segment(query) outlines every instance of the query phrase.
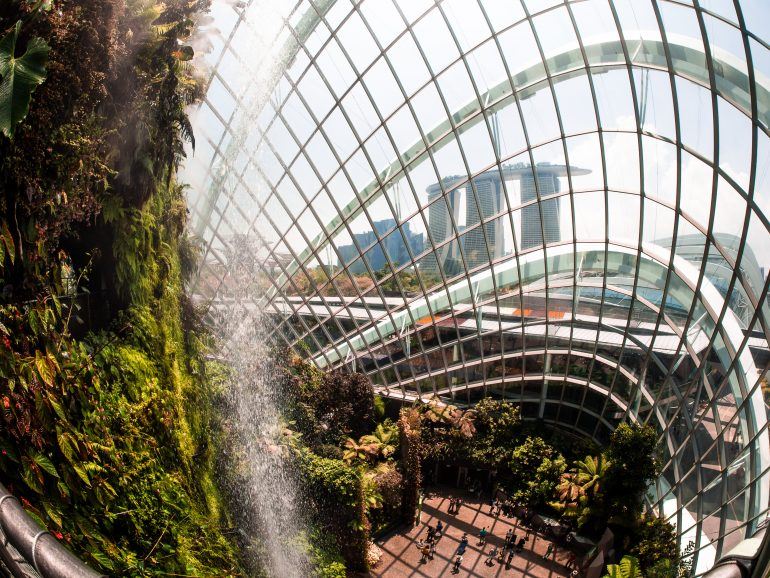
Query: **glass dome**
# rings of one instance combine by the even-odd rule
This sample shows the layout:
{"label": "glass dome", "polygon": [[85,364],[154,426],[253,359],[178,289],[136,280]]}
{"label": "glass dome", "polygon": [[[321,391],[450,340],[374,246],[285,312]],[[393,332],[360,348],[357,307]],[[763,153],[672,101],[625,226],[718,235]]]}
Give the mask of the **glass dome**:
{"label": "glass dome", "polygon": [[770,452],[765,395],[770,314],[767,275],[770,265],[770,61],[767,2],[759,0],[363,0],[251,1],[215,3],[204,62],[208,86],[205,102],[192,113],[198,142],[185,167],[194,230],[204,246],[204,259],[192,286],[198,299],[209,304],[212,319],[238,305],[260,310],[272,338],[313,359],[319,367],[345,366],[366,373],[380,395],[407,401],[440,396],[462,406],[489,395],[521,403],[522,415],[604,442],[622,420],[651,423],[659,430],[662,474],[649,492],[649,506],[677,526],[682,549],[692,548],[694,574],[700,574],[765,520],[770,498]]}

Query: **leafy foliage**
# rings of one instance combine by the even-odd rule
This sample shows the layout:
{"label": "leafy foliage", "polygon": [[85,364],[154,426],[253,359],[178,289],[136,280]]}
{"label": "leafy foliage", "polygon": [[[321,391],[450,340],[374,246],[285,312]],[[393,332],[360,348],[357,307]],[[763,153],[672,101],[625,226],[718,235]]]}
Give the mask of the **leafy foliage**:
{"label": "leafy foliage", "polygon": [[364,482],[361,470],[349,466],[341,461],[317,456],[306,448],[295,448],[295,463],[302,475],[302,491],[307,502],[314,507],[314,521],[320,531],[334,541],[334,546],[341,554],[348,568],[360,571],[367,570],[366,554],[368,546],[369,525],[365,513]]}
{"label": "leafy foliage", "polygon": [[539,437],[527,437],[523,443],[513,450],[510,463],[511,476],[505,487],[516,501],[535,507],[542,505],[552,496],[561,475],[567,467],[565,460],[556,450]]}
{"label": "leafy foliage", "polygon": [[605,487],[605,493],[610,516],[616,521],[629,520],[636,520],[641,514],[643,495],[651,481],[657,476],[659,468],[655,458],[657,435],[652,426],[623,423],[613,432],[605,455],[610,462]]}
{"label": "leafy foliage", "polygon": [[518,407],[509,402],[484,398],[474,407],[476,416],[475,423],[476,433],[471,451],[473,460],[481,464],[488,464],[498,468],[505,466],[510,461],[512,449],[517,445],[521,430],[520,426],[521,421]]}
{"label": "leafy foliage", "polygon": [[286,358],[288,362],[282,365],[287,369],[279,383],[284,390],[284,398],[288,400],[287,418],[310,446],[316,448],[325,444],[342,445],[347,438],[359,438],[371,432],[375,425],[374,393],[370,383],[364,375],[338,370],[323,372],[296,356],[283,352],[278,354]]}
{"label": "leafy foliage", "polygon": [[667,569],[676,568],[679,562],[676,534],[674,527],[666,521],[651,515],[647,515],[642,517],[638,525],[635,529],[633,539],[634,545],[630,548],[629,552],[638,559],[641,567],[649,577],[655,567],[657,572],[663,572]]}
{"label": "leafy foliage", "polygon": [[46,75],[45,65],[50,48],[42,38],[34,37],[29,40],[25,51],[21,56],[17,56],[19,38],[23,21],[19,21],[0,41],[0,109],[0,131],[7,137],[12,138],[17,124],[23,120],[28,113],[32,94],[37,87],[44,82]]}
{"label": "leafy foliage", "polygon": [[402,502],[402,517],[405,522],[412,524],[416,510],[421,483],[421,457],[423,453],[423,440],[421,434],[421,416],[418,410],[411,408],[402,408],[398,422],[401,453],[401,464],[404,480]]}
{"label": "leafy foliage", "polygon": [[[12,40],[42,63],[42,38],[48,47],[47,80],[37,88],[26,118],[15,127],[14,140],[0,138],[0,277],[4,289],[0,297],[0,470],[11,491],[18,495],[31,515],[95,567],[110,575],[240,575],[240,563],[232,543],[221,530],[230,524],[213,480],[213,459],[219,434],[212,410],[213,386],[205,371],[202,336],[184,332],[182,315],[184,299],[178,245],[187,218],[181,189],[175,185],[168,155],[146,142],[148,154],[165,158],[139,191],[125,181],[123,160],[136,152],[120,140],[136,117],[128,113],[137,106],[153,112],[147,126],[175,141],[186,137],[177,112],[159,105],[162,93],[171,100],[187,97],[182,84],[193,81],[182,65],[173,67],[179,83],[164,94],[155,79],[168,77],[168,62],[188,28],[153,30],[151,20],[166,18],[169,24],[188,17],[205,3],[173,0],[161,5],[149,0],[58,0],[49,12],[43,0],[34,4],[15,1],[0,3],[0,31],[21,20],[25,22]],[[14,79],[34,62],[23,54],[14,64]],[[92,298],[88,290],[108,288]]]}
{"label": "leafy foliage", "polygon": [[618,564],[607,565],[607,574],[603,578],[644,578],[639,566],[638,560],[632,556],[624,556]]}

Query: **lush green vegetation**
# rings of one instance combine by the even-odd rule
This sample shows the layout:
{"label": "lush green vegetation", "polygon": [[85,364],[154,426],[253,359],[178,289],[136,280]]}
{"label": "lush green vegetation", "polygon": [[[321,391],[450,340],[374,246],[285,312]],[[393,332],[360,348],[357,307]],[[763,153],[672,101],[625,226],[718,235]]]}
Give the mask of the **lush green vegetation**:
{"label": "lush green vegetation", "polygon": [[54,0],[34,2],[11,0],[0,5],[0,82],[13,90],[0,90],[0,380],[0,469],[3,481],[22,500],[29,514],[89,563],[109,575],[240,575],[239,557],[225,530],[230,526],[212,475],[217,439],[211,388],[202,359],[205,338],[182,288],[191,253],[184,235],[186,212],[182,191],[173,178],[184,140],[192,138],[183,108],[201,92],[187,65],[193,51],[181,44],[193,31],[192,17],[207,6],[205,0],[128,0]]}
{"label": "lush green vegetation", "polygon": [[399,437],[396,425],[384,417],[381,400],[376,400],[371,385],[363,375],[338,371],[323,372],[297,356],[285,351],[277,353],[285,372],[279,383],[286,403],[284,409],[287,434],[284,439],[293,458],[288,462],[294,467],[304,504],[309,506],[311,529],[310,541],[319,576],[334,575],[343,561],[345,569],[360,571],[368,569],[372,561],[368,559],[370,535],[398,519],[401,508],[404,476],[399,462]]}
{"label": "lush green vegetation", "polygon": [[420,463],[406,469],[408,485],[429,464],[465,466],[495,471],[499,486],[514,502],[560,518],[582,533],[598,538],[608,526],[612,529],[621,550],[634,555],[641,571],[650,577],[671,568],[675,576],[687,569],[678,554],[674,530],[669,524],[650,515],[642,516],[644,492],[659,471],[655,456],[656,432],[649,426],[621,424],[612,435],[609,445],[603,451],[592,443],[577,439],[537,423],[522,423],[517,406],[511,403],[486,398],[471,409],[463,410],[434,398],[418,410],[405,410],[403,417],[410,416],[409,430],[419,432],[419,437],[409,445],[413,452],[416,444]]}

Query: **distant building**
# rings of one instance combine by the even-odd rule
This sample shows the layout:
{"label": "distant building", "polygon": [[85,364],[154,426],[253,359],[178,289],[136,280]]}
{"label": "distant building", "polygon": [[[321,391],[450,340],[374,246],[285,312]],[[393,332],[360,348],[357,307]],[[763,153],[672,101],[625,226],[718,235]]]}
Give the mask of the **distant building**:
{"label": "distant building", "polygon": [[[422,260],[421,269],[425,271],[438,272],[440,266],[446,274],[455,274],[459,261],[459,251],[456,243],[449,243],[441,247],[438,247],[443,241],[454,237],[453,222],[457,223],[459,218],[460,200],[460,189],[452,187],[463,178],[458,176],[451,176],[443,178],[441,183],[432,184],[427,188],[428,198],[428,225],[430,237],[437,248],[435,252],[431,253]],[[444,190],[448,191],[444,196]]]}
{"label": "distant building", "polygon": [[[546,202],[534,203],[525,207],[521,211],[521,229],[520,250],[560,241],[560,197]],[[520,174],[520,191],[522,203],[537,200],[539,191],[541,201],[560,192],[559,174],[564,174],[563,167],[555,166],[547,168],[539,164],[534,172],[529,168]]]}
{"label": "distant building", "polygon": [[411,262],[412,258],[409,254],[408,246],[414,256],[423,250],[423,234],[413,234],[408,222],[400,226],[404,236],[396,229],[396,222],[393,218],[373,222],[374,229],[381,238],[379,244],[374,231],[370,231],[354,234],[355,243],[338,247],[340,259],[340,265],[351,264],[349,270],[355,274],[362,274],[367,272],[366,266],[362,258],[356,261],[363,250],[367,262],[372,271],[378,271],[387,266],[386,252],[394,265],[401,265]]}
{"label": "distant building", "polygon": [[[560,192],[559,177],[566,176],[568,171],[575,176],[590,173],[587,169],[542,163],[537,164],[533,172],[531,165],[520,163],[515,165],[504,165],[501,170],[493,169],[480,174],[462,188],[453,188],[464,177],[454,176],[444,178],[441,183],[430,185],[427,189],[429,204],[428,212],[430,235],[436,244],[453,237],[451,214],[456,224],[459,217],[460,191],[465,190],[465,225],[457,232],[461,236],[464,255],[469,270],[505,255],[505,235],[498,219],[492,218],[506,210],[504,181],[520,181],[521,203],[533,202],[521,210],[521,237],[518,241],[519,251],[560,241],[560,198],[546,200]],[[428,271],[438,271],[439,264],[446,274],[456,274],[461,267],[458,243],[449,243],[424,260],[421,269]],[[446,202],[432,201],[448,190],[445,196]],[[486,220],[482,227],[477,225]]]}
{"label": "distant building", "polygon": [[466,228],[470,230],[463,235],[463,248],[467,264],[470,269],[504,255],[504,235],[500,228],[497,220],[490,220],[480,227],[472,228],[480,222],[500,213],[504,208],[503,184],[498,170],[494,169],[481,174],[474,178],[466,187]]}

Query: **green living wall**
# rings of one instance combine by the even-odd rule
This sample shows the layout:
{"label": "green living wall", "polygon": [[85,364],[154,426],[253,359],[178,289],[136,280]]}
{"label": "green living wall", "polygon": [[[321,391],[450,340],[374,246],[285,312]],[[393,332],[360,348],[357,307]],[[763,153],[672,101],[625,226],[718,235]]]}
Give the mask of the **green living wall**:
{"label": "green living wall", "polygon": [[173,179],[186,141],[193,141],[183,109],[200,96],[200,84],[191,73],[192,50],[183,44],[195,30],[194,16],[207,8],[207,0],[4,0],[0,6],[0,479],[23,503],[29,514],[90,565],[109,575],[170,575],[231,576],[244,573],[229,534],[231,525],[213,479],[218,429],[212,410],[213,391],[202,358],[206,339],[195,309],[183,292],[184,276],[194,267],[195,245],[185,236],[186,212],[183,190]]}

